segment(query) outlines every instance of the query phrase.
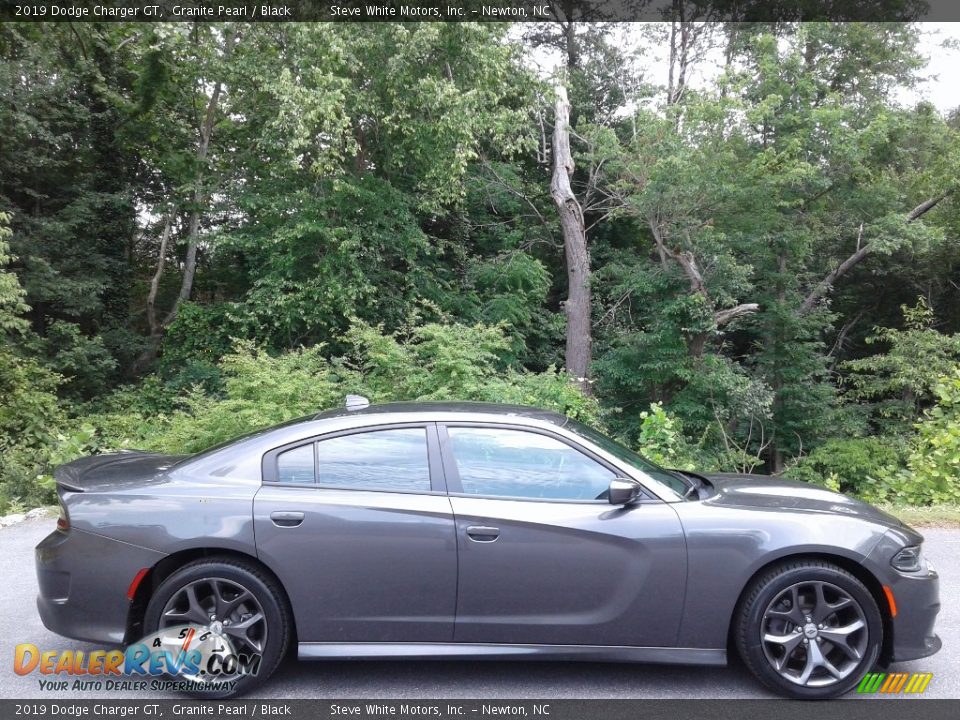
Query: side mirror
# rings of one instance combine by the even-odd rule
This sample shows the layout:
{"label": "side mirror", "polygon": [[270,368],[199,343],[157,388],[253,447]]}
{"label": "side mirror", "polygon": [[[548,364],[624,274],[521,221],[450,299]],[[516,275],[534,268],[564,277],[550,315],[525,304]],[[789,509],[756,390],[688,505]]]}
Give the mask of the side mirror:
{"label": "side mirror", "polygon": [[631,480],[619,478],[611,481],[608,490],[608,499],[610,504],[615,505],[625,505],[634,501],[640,494],[640,486]]}

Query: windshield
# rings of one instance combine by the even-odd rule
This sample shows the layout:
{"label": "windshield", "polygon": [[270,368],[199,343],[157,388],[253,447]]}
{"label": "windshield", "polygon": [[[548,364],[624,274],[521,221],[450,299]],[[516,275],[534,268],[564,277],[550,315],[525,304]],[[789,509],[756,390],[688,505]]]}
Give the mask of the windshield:
{"label": "windshield", "polygon": [[571,419],[564,427],[583,437],[620,460],[632,466],[663,485],[676,494],[678,498],[683,498],[691,484],[677,475],[656,465],[642,456],[590,427],[582,423]]}

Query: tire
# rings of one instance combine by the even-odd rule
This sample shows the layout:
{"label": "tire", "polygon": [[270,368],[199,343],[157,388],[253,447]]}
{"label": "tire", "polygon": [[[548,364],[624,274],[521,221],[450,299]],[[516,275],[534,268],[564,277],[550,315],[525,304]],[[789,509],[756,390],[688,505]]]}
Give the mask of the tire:
{"label": "tire", "polygon": [[853,689],[877,662],[883,638],[882,616],[875,600],[867,588],[853,575],[831,563],[814,560],[797,560],[783,563],[766,572],[747,588],[734,616],[736,646],[745,665],[760,682],[778,694],[797,699],[825,699],[837,697]]}
{"label": "tire", "polygon": [[[144,628],[147,635],[167,627],[193,623],[222,630],[238,654],[260,656],[256,674],[241,674],[233,676],[238,680],[231,690],[213,691],[199,690],[186,693],[199,697],[217,699],[242,695],[266,680],[275,670],[286,654],[292,635],[292,621],[285,593],[273,578],[253,564],[232,558],[211,558],[191,562],[173,573],[162,582],[150,599],[144,616]],[[210,614],[216,614],[218,606],[223,615],[213,620],[209,619]],[[217,606],[217,596],[222,603]]]}

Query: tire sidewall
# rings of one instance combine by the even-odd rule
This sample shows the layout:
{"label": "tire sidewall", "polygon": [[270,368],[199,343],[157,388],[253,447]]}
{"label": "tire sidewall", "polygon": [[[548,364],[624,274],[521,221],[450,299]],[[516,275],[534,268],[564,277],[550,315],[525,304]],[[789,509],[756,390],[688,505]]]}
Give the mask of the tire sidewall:
{"label": "tire sidewall", "polygon": [[[739,633],[740,651],[752,672],[765,684],[778,693],[801,699],[826,699],[840,696],[855,688],[862,678],[877,662],[883,638],[883,622],[876,601],[864,585],[851,575],[837,568],[818,566],[802,566],[785,570],[767,581],[757,594],[745,615],[741,615],[741,622],[746,624]],[[765,655],[761,639],[763,615],[770,602],[785,589],[798,582],[822,581],[832,583],[845,591],[859,604],[867,623],[868,637],[867,650],[855,670],[844,680],[826,687],[807,687],[798,685],[783,678],[770,664]]]}
{"label": "tire sidewall", "polygon": [[217,699],[242,694],[267,679],[280,663],[287,648],[289,636],[289,628],[280,605],[282,599],[277,597],[276,591],[255,572],[232,562],[203,561],[188,565],[172,574],[164,580],[150,598],[144,616],[144,635],[157,632],[163,608],[173,595],[189,583],[199,580],[220,578],[238,583],[251,592],[259,603],[265,615],[267,627],[267,641],[256,675],[239,677],[233,691],[188,693],[201,698]]}

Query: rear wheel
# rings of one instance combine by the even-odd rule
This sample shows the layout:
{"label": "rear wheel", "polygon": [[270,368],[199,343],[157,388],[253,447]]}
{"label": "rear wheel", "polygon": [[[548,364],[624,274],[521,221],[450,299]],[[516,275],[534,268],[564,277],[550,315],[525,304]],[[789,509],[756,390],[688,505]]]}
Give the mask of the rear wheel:
{"label": "rear wheel", "polygon": [[[236,681],[232,689],[211,691],[197,690],[195,694],[202,697],[219,698],[234,696],[248,691],[271,675],[284,657],[290,640],[292,624],[282,590],[272,578],[254,565],[230,558],[199,560],[188,564],[165,579],[150,599],[145,615],[145,630],[150,633],[188,624],[200,625],[228,639],[235,654],[256,667],[256,673],[227,673],[217,676],[218,681]],[[213,679],[204,674],[203,680]]]}
{"label": "rear wheel", "polygon": [[755,581],[748,590],[735,618],[737,649],[750,671],[762,682],[776,692],[793,698],[821,699],[839,696],[854,688],[877,661],[882,641],[882,619],[877,604],[865,586],[850,573],[830,563],[810,560],[786,563],[774,568]]}

